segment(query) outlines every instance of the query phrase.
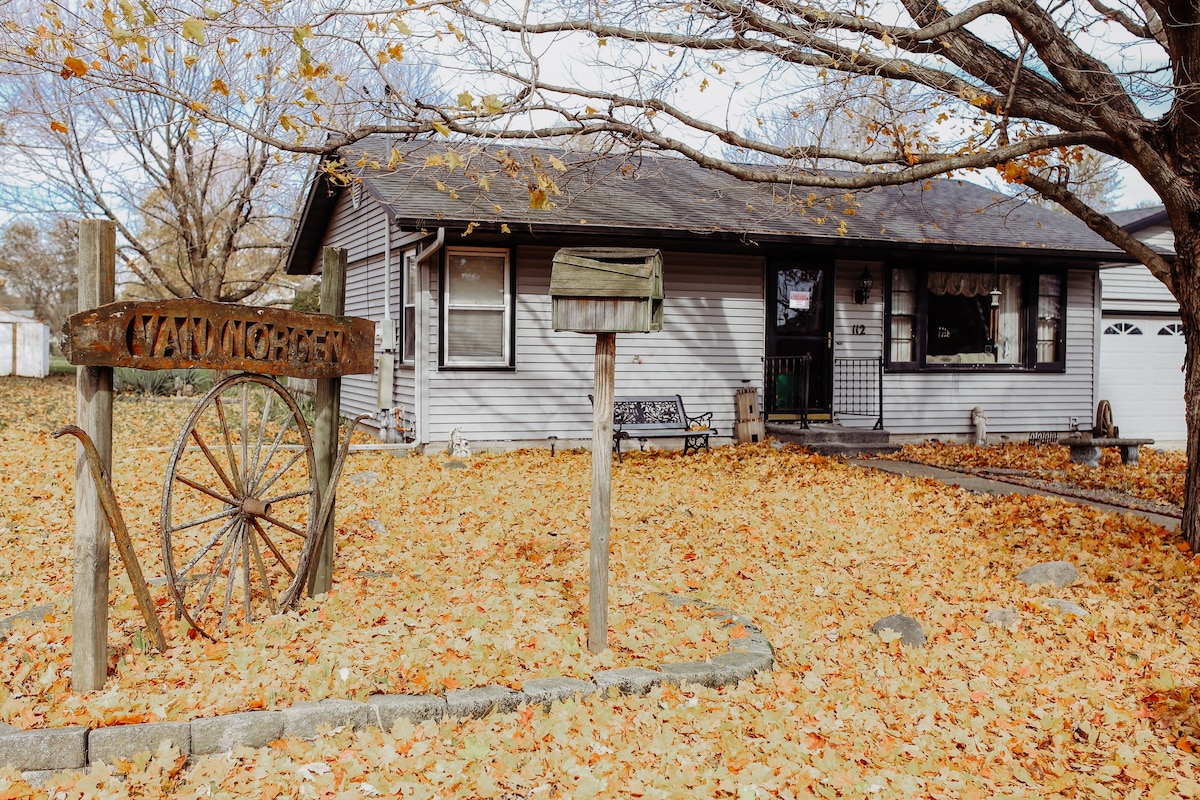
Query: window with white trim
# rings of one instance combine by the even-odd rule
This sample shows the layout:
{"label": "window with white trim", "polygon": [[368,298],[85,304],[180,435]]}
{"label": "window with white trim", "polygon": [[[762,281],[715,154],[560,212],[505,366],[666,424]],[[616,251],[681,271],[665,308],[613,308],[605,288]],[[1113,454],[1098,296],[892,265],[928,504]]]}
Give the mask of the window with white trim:
{"label": "window with white trim", "polygon": [[507,367],[512,365],[512,280],[509,251],[502,249],[453,247],[446,249],[445,269],[442,284],[442,365],[449,367]]}
{"label": "window with white trim", "polygon": [[402,362],[407,363],[413,363],[416,359],[416,309],[419,286],[418,282],[419,276],[417,259],[415,253],[410,253],[405,255],[402,277],[402,340],[401,344]]}

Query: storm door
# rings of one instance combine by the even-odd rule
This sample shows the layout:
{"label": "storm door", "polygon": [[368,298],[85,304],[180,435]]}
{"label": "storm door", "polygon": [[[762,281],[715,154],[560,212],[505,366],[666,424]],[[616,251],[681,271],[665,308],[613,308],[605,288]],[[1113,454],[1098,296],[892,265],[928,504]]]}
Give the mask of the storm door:
{"label": "storm door", "polygon": [[770,418],[779,420],[800,419],[807,412],[808,419],[829,420],[831,404],[833,303],[833,268],[808,266],[800,268],[784,261],[770,265],[768,272],[767,359],[764,392],[765,410]]}

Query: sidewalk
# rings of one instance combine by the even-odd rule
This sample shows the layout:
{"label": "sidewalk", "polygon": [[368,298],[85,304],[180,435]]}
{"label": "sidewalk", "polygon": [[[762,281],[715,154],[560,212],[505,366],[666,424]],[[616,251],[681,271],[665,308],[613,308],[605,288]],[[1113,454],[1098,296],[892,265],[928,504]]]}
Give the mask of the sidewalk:
{"label": "sidewalk", "polygon": [[849,463],[868,468],[914,477],[925,477],[940,481],[949,485],[958,486],[972,492],[996,495],[1018,494],[1023,495],[1038,495],[1058,498],[1070,502],[1087,505],[1111,513],[1135,515],[1162,526],[1169,531],[1179,530],[1180,519],[1142,510],[1138,510],[1001,481],[988,479],[927,465],[909,462],[863,458],[865,459],[850,459]]}

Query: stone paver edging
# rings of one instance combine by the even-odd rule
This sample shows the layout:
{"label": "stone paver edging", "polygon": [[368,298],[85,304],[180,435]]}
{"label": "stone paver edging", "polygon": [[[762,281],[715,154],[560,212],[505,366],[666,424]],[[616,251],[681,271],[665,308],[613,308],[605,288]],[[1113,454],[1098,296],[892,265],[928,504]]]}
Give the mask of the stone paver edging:
{"label": "stone paver edging", "polygon": [[642,695],[663,682],[678,685],[690,683],[711,687],[730,685],[774,667],[774,647],[750,620],[713,604],[685,597],[662,594],[671,605],[694,604],[709,612],[723,627],[742,626],[749,636],[730,640],[726,652],[707,661],[658,664],[658,668],[632,667],[599,670],[588,680],[556,677],[525,680],[521,691],[493,684],[436,695],[373,695],[365,702],[337,699],[298,703],[280,710],[241,712],[183,722],[161,722],[120,725],[94,729],[83,726],[22,731],[0,722],[0,766],[14,767],[36,780],[54,772],[83,768],[92,763],[131,758],[139,753],[154,752],[163,741],[169,741],[185,756],[227,752],[238,746],[262,747],[281,737],[315,738],[322,729],[346,726],[356,729],[375,726],[388,730],[401,717],[414,722],[455,717],[483,717],[494,712],[508,712],[526,704],[539,704],[548,709],[556,701],[615,690],[621,694]]}

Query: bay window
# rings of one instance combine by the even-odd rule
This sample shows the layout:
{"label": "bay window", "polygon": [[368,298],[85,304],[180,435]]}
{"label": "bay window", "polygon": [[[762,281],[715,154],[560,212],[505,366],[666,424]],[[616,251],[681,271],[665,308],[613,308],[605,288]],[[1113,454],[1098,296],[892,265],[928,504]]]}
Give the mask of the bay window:
{"label": "bay window", "polygon": [[1019,369],[1062,371],[1064,363],[1064,276],[1058,272],[1034,273],[976,272],[899,267],[891,269],[888,296],[888,363],[891,370],[927,369],[932,370]]}
{"label": "bay window", "polygon": [[506,249],[452,248],[446,248],[446,263],[442,291],[442,364],[449,367],[508,367],[512,365],[512,280],[509,253]]}

